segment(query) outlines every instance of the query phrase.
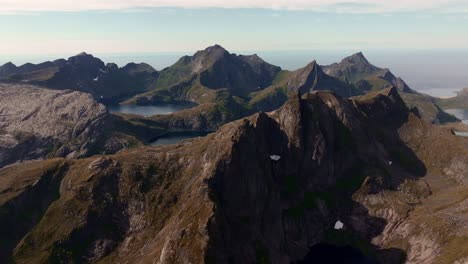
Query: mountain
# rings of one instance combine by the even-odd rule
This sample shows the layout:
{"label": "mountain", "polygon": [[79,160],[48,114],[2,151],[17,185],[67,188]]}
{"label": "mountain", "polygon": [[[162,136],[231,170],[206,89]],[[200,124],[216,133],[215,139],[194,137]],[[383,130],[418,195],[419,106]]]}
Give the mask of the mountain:
{"label": "mountain", "polygon": [[261,91],[253,93],[251,94],[252,99],[248,102],[249,108],[254,109],[257,111],[270,111],[278,108],[284,103],[290,94],[297,92],[301,93],[301,94],[318,90],[327,90],[332,91],[342,96],[347,97],[363,94],[352,86],[347,84],[324,73],[319,65],[314,61],[304,67],[294,71],[283,71],[279,73],[271,86]]}
{"label": "mountain", "polygon": [[47,69],[53,70],[62,65],[62,61],[60,60],[56,60],[58,61],[51,62],[49,61],[38,64],[27,63],[22,65],[18,67],[12,63],[10,62],[7,63],[1,66],[0,67],[0,79],[11,77],[11,76],[20,74],[29,73],[40,71]]}
{"label": "mountain", "polygon": [[0,80],[20,81],[25,82],[40,80],[44,80],[52,77],[65,62],[62,60],[57,60],[52,62],[49,61],[38,64],[27,63],[22,65],[18,67],[10,62],[7,63],[0,67]]}
{"label": "mountain", "polygon": [[163,132],[161,129],[153,129],[149,125],[136,124],[124,120],[120,117],[109,114],[105,106],[95,101],[91,95],[80,92],[67,90],[51,90],[23,84],[0,84],[0,167],[13,163],[21,161],[51,157],[62,157],[75,158],[87,156],[99,153],[113,153],[121,149],[140,144]]}
{"label": "mountain", "polygon": [[[464,263],[468,257],[466,249],[468,226],[464,201],[468,185],[468,151],[466,138],[452,136],[450,129],[425,123],[406,107],[396,89],[392,88],[350,99],[342,98],[331,92],[323,91],[292,96],[281,108],[271,114],[261,113],[226,124],[216,132],[205,137],[162,147],[143,147],[122,151],[114,155],[75,160],[54,159],[11,166],[0,170],[0,260],[20,263],[71,262],[115,263],[288,263],[306,258],[315,260],[314,247],[322,243],[351,246],[371,259],[386,263]],[[345,225],[342,231],[333,228],[338,219]]]}
{"label": "mountain", "polygon": [[466,88],[459,91],[455,97],[445,98],[434,98],[434,99],[438,105],[440,105],[441,108],[446,109],[468,109],[468,88]]}
{"label": "mountain", "polygon": [[379,90],[393,86],[397,88],[401,91],[411,93],[412,91],[406,83],[400,78],[395,77],[390,71],[389,69],[385,69],[379,68],[371,64],[365,57],[362,52],[359,52],[343,59],[340,63],[336,63],[323,67],[325,73],[341,80],[347,83],[355,85],[359,89],[365,92],[375,90]]}
{"label": "mountain", "polygon": [[437,99],[431,96],[419,93],[401,93],[401,96],[408,107],[413,109],[417,112],[418,116],[427,122],[437,124],[441,124],[453,122],[458,122],[461,121],[449,114],[444,111],[439,105],[442,105],[437,102]]}
{"label": "mountain", "polygon": [[[191,114],[189,110],[169,117],[177,118],[178,122],[168,122],[168,117],[159,117],[162,126],[177,128],[172,125],[188,123],[193,124],[212,120],[209,126],[216,127],[230,121],[261,111],[271,111],[278,108],[293,94],[297,91],[304,93],[317,90],[329,90],[346,97],[355,96],[395,86],[402,92],[401,96],[409,108],[416,108],[423,119],[433,123],[443,123],[457,121],[453,116],[447,114],[436,104],[445,105],[452,104],[450,100],[440,100],[414,91],[401,79],[396,77],[387,69],[378,68],[370,63],[361,52],[348,57],[337,63],[326,66],[320,66],[314,61],[302,68],[292,71],[287,71],[266,62],[256,55],[238,55],[230,53],[218,44],[197,52],[193,55],[180,58],[174,65],[159,71],[144,63],[137,64],[131,63],[121,68],[112,63],[105,65],[103,61],[89,54],[82,53],[65,60],[57,60],[36,65],[28,64],[17,67],[10,63],[6,64],[0,68],[0,79],[7,82],[35,84],[54,89],[68,89],[90,93],[97,100],[108,105],[120,103],[129,104],[148,105],[164,103],[177,103],[189,101],[201,105]],[[450,99],[455,102],[459,99]]]}
{"label": "mountain", "polygon": [[227,51],[218,44],[197,52],[192,56],[185,56],[180,59],[173,65],[161,71],[158,80],[151,91],[145,94],[139,95],[133,100],[141,104],[162,101],[191,101],[199,103],[211,103],[214,98],[215,90],[226,89],[234,96],[246,97],[252,92],[264,89],[270,85],[281,68],[268,64],[256,55],[247,56],[232,54]]}
{"label": "mountain", "polygon": [[329,75],[339,79],[353,86],[362,93],[368,93],[374,91],[378,91],[390,87],[396,87],[401,93],[402,98],[408,107],[416,110],[421,118],[428,122],[437,124],[460,121],[459,120],[443,111],[438,99],[418,92],[410,88],[401,78],[397,77],[388,69],[384,69],[373,65],[367,60],[362,52],[359,52],[343,59],[340,63],[335,63],[327,66],[323,66],[324,72]]}
{"label": "mountain", "polygon": [[110,63],[106,65],[99,59],[89,54],[83,52],[66,60],[60,59],[53,62],[48,62],[35,65],[29,63],[16,68],[12,72],[10,64],[3,65],[0,71],[8,72],[8,74],[0,74],[0,80],[16,83],[16,82],[35,84],[50,88],[63,90],[67,89],[90,93],[97,99],[107,104],[112,104],[117,103],[135,95],[147,91],[158,78],[158,72],[148,64],[143,63],[139,64],[131,63],[121,68],[114,64]]}

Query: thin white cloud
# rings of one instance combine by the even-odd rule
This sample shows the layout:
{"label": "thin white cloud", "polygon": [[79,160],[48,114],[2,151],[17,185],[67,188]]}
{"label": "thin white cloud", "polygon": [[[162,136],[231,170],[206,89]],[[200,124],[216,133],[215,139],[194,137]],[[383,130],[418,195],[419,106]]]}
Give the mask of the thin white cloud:
{"label": "thin white cloud", "polygon": [[466,0],[217,0],[112,0],[0,0],[0,13],[4,14],[18,12],[62,11],[112,10],[125,10],[135,8],[162,7],[197,8],[255,8],[278,9],[301,10],[309,10],[329,12],[348,13],[383,13],[417,11],[456,12],[460,10],[466,11],[468,4]]}

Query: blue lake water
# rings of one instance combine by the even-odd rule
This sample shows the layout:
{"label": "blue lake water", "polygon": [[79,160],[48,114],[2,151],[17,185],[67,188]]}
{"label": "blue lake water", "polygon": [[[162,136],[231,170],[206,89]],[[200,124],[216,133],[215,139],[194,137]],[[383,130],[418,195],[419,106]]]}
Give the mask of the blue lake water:
{"label": "blue lake water", "polygon": [[466,109],[447,109],[445,111],[455,116],[459,119],[463,121],[463,123],[468,124],[468,110]]}
{"label": "blue lake water", "polygon": [[168,145],[177,143],[185,139],[193,138],[198,137],[203,137],[213,132],[209,131],[185,131],[183,132],[172,132],[157,138],[156,140],[151,143],[151,145],[155,146]]}
{"label": "blue lake water", "polygon": [[159,115],[163,115],[172,113],[186,109],[192,108],[194,106],[190,104],[159,104],[157,105],[140,106],[136,105],[117,105],[108,107],[109,111],[115,113],[120,113],[133,114],[145,116]]}

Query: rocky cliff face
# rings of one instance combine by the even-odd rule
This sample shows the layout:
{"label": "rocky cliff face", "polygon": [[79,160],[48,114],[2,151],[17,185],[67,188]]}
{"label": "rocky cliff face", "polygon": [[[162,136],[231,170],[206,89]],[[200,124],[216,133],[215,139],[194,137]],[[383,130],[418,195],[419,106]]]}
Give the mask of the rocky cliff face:
{"label": "rocky cliff face", "polygon": [[222,47],[218,45],[214,45],[202,50],[198,51],[192,56],[185,56],[181,58],[173,65],[162,70],[157,81],[152,87],[151,91],[138,95],[126,103],[133,103],[144,104],[168,101],[192,101],[200,104],[205,103],[214,103],[216,93],[220,90],[225,90],[234,96],[248,97],[250,93],[262,90],[271,85],[277,74],[282,68],[269,64],[256,55],[238,55],[230,53]]}
{"label": "rocky cliff face", "polygon": [[56,70],[59,67],[63,65],[61,60],[57,60],[59,61],[50,62],[50,61],[37,64],[27,63],[23,65],[19,66],[17,66],[10,62],[0,66],[0,79],[6,79],[13,76],[18,75],[35,72],[39,72],[48,69]]}
{"label": "rocky cliff face", "polygon": [[346,83],[353,84],[360,90],[364,92],[371,90],[380,90],[393,86],[397,88],[402,92],[412,92],[408,85],[400,78],[393,75],[390,70],[377,67],[371,64],[364,56],[362,52],[359,52],[343,59],[340,63],[335,63],[324,67],[324,72],[331,76],[338,78]]}
{"label": "rocky cliff face", "polygon": [[[383,263],[450,263],[466,259],[466,208],[462,198],[466,190],[467,142],[451,135],[448,129],[430,126],[408,111],[395,88],[349,101],[327,91],[293,97],[281,108],[269,114],[261,113],[227,124],[206,137],[162,147],[144,147],[121,152],[111,156],[100,156],[79,160],[54,160],[18,165],[0,170],[0,211],[7,213],[0,215],[1,257],[20,263],[66,262],[129,263],[287,263],[304,259],[316,243],[349,244]],[[28,201],[40,199],[45,202],[21,222],[22,232],[7,225],[31,207]],[[448,147],[439,158],[432,149],[434,143]],[[344,222],[344,230],[333,230],[336,220]],[[447,196],[452,191],[457,191],[457,197]],[[448,177],[460,183],[455,186]],[[442,135],[445,142],[438,142]],[[41,199],[48,192],[47,199]]]}
{"label": "rocky cliff face", "polygon": [[2,142],[0,149],[0,166],[18,160],[39,158],[47,156],[51,151],[55,151],[59,156],[77,157],[85,155],[100,136],[101,131],[98,127],[102,125],[108,115],[105,107],[93,100],[91,96],[83,93],[68,91],[57,91],[41,89],[36,87],[21,85],[0,85],[0,126]]}
{"label": "rocky cliff face", "polygon": [[26,83],[40,85],[50,88],[64,90],[66,89],[90,93],[97,99],[102,102],[111,104],[119,102],[129,98],[136,94],[146,92],[158,78],[158,72],[147,64],[142,63],[140,64],[131,63],[121,68],[112,63],[105,65],[103,61],[87,53],[81,53],[66,60],[60,59],[53,62],[45,62],[37,65],[28,63],[18,67],[10,63],[8,63],[0,67],[0,79],[6,82],[15,83]]}
{"label": "rocky cliff face", "polygon": [[437,103],[441,107],[444,109],[468,109],[468,88],[465,88],[458,92],[456,96],[448,98],[433,98]]}
{"label": "rocky cliff face", "polygon": [[[144,138],[145,128],[140,128],[116,117],[109,115],[105,106],[95,101],[90,94],[67,90],[50,90],[28,85],[0,84],[0,167],[19,161],[57,156],[62,157],[74,158],[86,156],[94,153],[99,149],[104,152],[113,152],[129,146],[130,135],[140,136]],[[117,146],[110,143],[118,138],[123,145]],[[139,141],[134,137],[133,141]],[[110,144],[106,147],[101,145]]]}
{"label": "rocky cliff face", "polygon": [[[268,64],[256,55],[247,56],[232,54],[217,44],[200,51],[191,56],[186,56],[180,59],[177,63],[161,72],[162,79],[157,83],[161,88],[173,86],[181,80],[189,78],[195,74],[201,85],[210,89],[218,89],[225,88],[235,95],[248,95],[250,92],[262,89],[270,85],[277,73],[281,70],[279,67]],[[179,76],[178,80],[173,78]]]}

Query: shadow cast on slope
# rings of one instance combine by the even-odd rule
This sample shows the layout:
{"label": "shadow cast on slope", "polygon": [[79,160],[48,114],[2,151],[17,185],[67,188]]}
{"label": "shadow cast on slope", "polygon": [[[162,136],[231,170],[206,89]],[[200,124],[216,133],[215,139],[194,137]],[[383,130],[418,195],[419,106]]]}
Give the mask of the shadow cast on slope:
{"label": "shadow cast on slope", "polygon": [[[327,102],[319,102],[311,107],[304,106],[307,102],[301,101],[300,115],[303,120],[299,123],[301,131],[296,135],[301,146],[294,146],[285,129],[269,121],[263,116],[260,125],[249,127],[246,121],[246,132],[240,133],[241,137],[236,139],[231,159],[220,165],[215,177],[208,182],[211,190],[211,198],[217,205],[214,219],[209,226],[210,239],[206,259],[208,263],[267,263],[284,261],[287,255],[290,260],[297,261],[304,257],[306,262],[316,250],[313,245],[328,244],[338,247],[353,248],[363,254],[367,260],[385,263],[404,263],[407,253],[397,248],[383,249],[373,245],[371,240],[381,234],[388,223],[384,218],[372,216],[364,206],[353,199],[353,195],[365,185],[369,194],[387,190],[396,190],[406,179],[416,179],[425,175],[427,169],[411,149],[400,139],[397,129],[407,122],[408,114],[407,108],[392,112],[372,107],[365,109],[352,109],[361,130],[353,130],[346,126],[336,113],[325,106]],[[356,220],[359,228],[354,225],[348,225],[345,230],[333,230],[333,225],[338,219],[348,224]],[[277,154],[282,158],[277,161],[270,161],[271,154]],[[384,102],[382,107],[386,107],[390,102]],[[361,115],[364,111],[370,114]]]}
{"label": "shadow cast on slope", "polygon": [[62,164],[57,167],[48,171],[39,179],[37,183],[21,194],[0,207],[0,263],[6,263],[11,257],[14,249],[24,236],[30,232],[42,218],[50,205],[59,198],[59,190],[60,184],[68,168],[68,164]]}

